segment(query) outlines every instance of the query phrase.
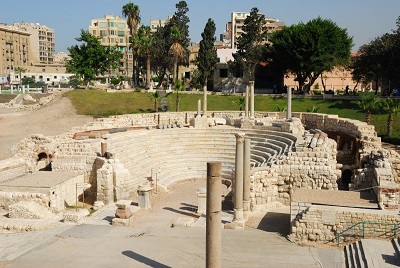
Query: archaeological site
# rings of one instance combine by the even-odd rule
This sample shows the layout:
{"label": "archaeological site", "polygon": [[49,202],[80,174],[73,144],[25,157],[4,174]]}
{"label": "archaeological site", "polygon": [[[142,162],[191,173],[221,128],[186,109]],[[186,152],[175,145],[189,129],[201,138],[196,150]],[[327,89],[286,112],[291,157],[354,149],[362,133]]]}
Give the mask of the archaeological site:
{"label": "archaeological site", "polygon": [[[228,209],[233,211],[232,221],[225,223],[227,228],[240,229],[244,227],[247,219],[256,211],[265,210],[278,204],[290,206],[290,222],[281,222],[290,228],[289,240],[300,244],[317,243],[343,246],[357,238],[372,236],[379,230],[379,235],[394,236],[400,223],[398,215],[400,198],[400,155],[393,150],[385,150],[373,127],[365,123],[332,115],[314,113],[270,112],[254,112],[254,105],[248,112],[220,112],[206,111],[188,112],[171,112],[123,115],[96,119],[93,123],[74,128],[62,135],[55,136],[31,135],[13,147],[13,157],[0,162],[0,206],[9,212],[7,217],[19,219],[30,219],[29,224],[21,225],[3,224],[0,228],[15,231],[29,231],[52,226],[34,223],[48,221],[63,212],[63,222],[79,222],[90,215],[87,209],[64,210],[68,207],[74,207],[85,198],[91,202],[94,210],[111,203],[117,203],[116,217],[112,221],[112,225],[129,226],[129,220],[136,214],[130,203],[135,202],[137,210],[150,208],[152,195],[156,191],[165,192],[179,182],[194,179],[206,179],[208,162],[221,162],[221,199],[229,204]],[[207,192],[203,187],[192,193],[198,195],[197,214],[205,213]]]}

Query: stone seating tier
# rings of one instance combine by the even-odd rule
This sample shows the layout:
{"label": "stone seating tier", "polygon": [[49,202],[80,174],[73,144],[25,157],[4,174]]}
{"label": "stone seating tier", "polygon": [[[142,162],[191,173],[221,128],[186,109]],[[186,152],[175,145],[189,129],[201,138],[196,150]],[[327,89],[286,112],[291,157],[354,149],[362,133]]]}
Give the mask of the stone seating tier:
{"label": "stone seating tier", "polygon": [[[245,132],[252,140],[251,161],[255,167],[261,167],[277,160],[279,156],[288,152],[292,147],[297,138],[289,134],[267,131],[241,130],[230,128],[218,129],[220,128],[202,129],[191,128],[175,129],[156,129],[115,133],[107,139],[108,151],[128,169],[133,180],[139,184],[151,177],[151,169],[160,167],[161,171],[158,175],[158,183],[162,186],[167,186],[181,179],[202,178],[206,177],[206,163],[210,161],[221,161],[223,165],[222,170],[224,178],[232,178],[234,171],[235,152],[236,144],[234,133]],[[179,159],[175,156],[179,155]]]}

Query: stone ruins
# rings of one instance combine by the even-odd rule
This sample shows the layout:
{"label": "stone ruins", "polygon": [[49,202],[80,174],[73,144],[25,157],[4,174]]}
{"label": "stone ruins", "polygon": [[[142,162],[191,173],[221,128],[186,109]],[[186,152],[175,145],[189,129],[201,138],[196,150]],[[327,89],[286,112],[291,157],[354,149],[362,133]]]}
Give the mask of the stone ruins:
{"label": "stone ruins", "polygon": [[[49,137],[38,134],[29,136],[13,147],[14,157],[0,162],[0,207],[10,211],[9,216],[19,218],[41,218],[34,211],[32,203],[55,213],[62,213],[65,207],[76,205],[76,195],[91,197],[96,208],[112,203],[118,204],[116,225],[129,225],[129,219],[134,213],[125,200],[138,200],[139,208],[150,208],[150,191],[165,191],[176,183],[188,179],[207,177],[207,162],[221,162],[221,176],[226,189],[225,197],[231,196],[233,201],[234,220],[230,225],[240,229],[253,211],[266,209],[280,203],[291,207],[291,222],[285,223],[291,225],[290,239],[297,242],[318,241],[327,242],[335,240],[337,233],[357,222],[366,221],[400,223],[397,215],[400,198],[399,191],[400,157],[398,153],[383,149],[380,140],[372,126],[362,122],[325,114],[301,113],[254,112],[254,108],[244,112],[209,112],[201,111],[199,102],[197,112],[171,112],[147,114],[134,114],[99,118],[93,123],[72,129],[62,135]],[[65,222],[77,222],[88,214],[84,212],[69,212],[64,215]],[[205,212],[205,189],[199,189],[199,212]],[[254,107],[254,95],[250,100],[250,106]],[[88,185],[88,189],[77,185]],[[11,229],[10,225],[0,227]],[[49,217],[45,212],[43,217]]]}

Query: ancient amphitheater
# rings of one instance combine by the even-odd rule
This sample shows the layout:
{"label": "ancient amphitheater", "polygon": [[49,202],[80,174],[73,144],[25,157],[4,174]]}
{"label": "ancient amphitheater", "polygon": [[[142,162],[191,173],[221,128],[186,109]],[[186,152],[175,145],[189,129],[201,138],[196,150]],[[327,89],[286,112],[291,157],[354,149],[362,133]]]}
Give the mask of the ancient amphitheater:
{"label": "ancient amphitheater", "polygon": [[[290,117],[281,113],[256,113],[250,118],[239,112],[209,112],[204,117],[198,112],[168,112],[164,113],[124,115],[98,119],[92,123],[72,129],[62,135],[54,136],[32,135],[23,140],[13,148],[14,157],[0,162],[0,206],[10,211],[9,216],[17,218],[36,218],[32,201],[52,212],[62,212],[66,206],[73,206],[76,202],[76,193],[82,199],[82,192],[101,206],[126,200],[135,200],[145,206],[146,200],[139,201],[149,191],[166,191],[177,183],[186,180],[206,177],[207,162],[221,162],[225,199],[231,198],[235,183],[235,168],[240,161],[243,166],[243,157],[236,154],[238,146],[242,146],[246,138],[250,143],[250,157],[248,178],[243,178],[247,183],[248,200],[244,200],[244,222],[254,211],[263,210],[277,203],[289,205],[291,210],[290,222],[283,223],[291,226],[290,240],[300,243],[317,242],[344,245],[356,237],[379,236],[396,236],[400,222],[398,215],[400,196],[399,191],[400,158],[398,153],[383,149],[374,127],[363,122],[338,117],[334,115],[305,113],[292,113]],[[86,215],[68,215],[76,220]],[[12,229],[12,225],[0,227]]]}

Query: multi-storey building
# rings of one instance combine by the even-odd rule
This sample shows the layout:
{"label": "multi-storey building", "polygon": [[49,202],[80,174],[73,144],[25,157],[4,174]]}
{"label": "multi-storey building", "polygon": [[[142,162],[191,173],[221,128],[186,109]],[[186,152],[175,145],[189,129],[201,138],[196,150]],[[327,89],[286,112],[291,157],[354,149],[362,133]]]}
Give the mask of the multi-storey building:
{"label": "multi-storey building", "polygon": [[[228,21],[227,30],[227,32],[230,33],[230,38],[231,48],[236,48],[237,38],[243,33],[243,29],[245,19],[250,15],[250,12],[232,12],[231,15],[231,20],[230,25]],[[273,18],[265,17],[265,24],[268,33],[271,33],[284,27],[284,23],[279,21],[278,19]],[[268,40],[265,41],[268,42]]]}
{"label": "multi-storey building", "polygon": [[95,36],[100,37],[100,41],[103,46],[108,47],[113,47],[118,50],[122,52],[123,56],[120,66],[117,70],[111,70],[110,73],[112,75],[123,75],[131,78],[133,71],[133,57],[131,49],[129,40],[130,34],[129,28],[127,24],[125,19],[123,19],[118,16],[107,15],[103,18],[92,19],[89,28],[89,32]]}
{"label": "multi-storey building", "polygon": [[30,42],[29,38],[30,34],[17,28],[18,27],[2,24],[0,26],[0,45],[1,49],[0,54],[0,83],[10,82],[8,80],[10,73],[14,72],[14,69],[18,67],[23,67],[29,66],[30,62]]}
{"label": "multi-storey building", "polygon": [[51,28],[44,25],[40,25],[39,23],[30,23],[23,22],[19,23],[14,23],[13,25],[29,33],[30,35],[31,57],[33,64],[54,64],[55,48],[55,31]]}
{"label": "multi-storey building", "polygon": [[152,32],[156,32],[158,27],[164,27],[168,21],[173,17],[169,15],[167,20],[154,20],[154,19],[150,21],[150,27]]}

